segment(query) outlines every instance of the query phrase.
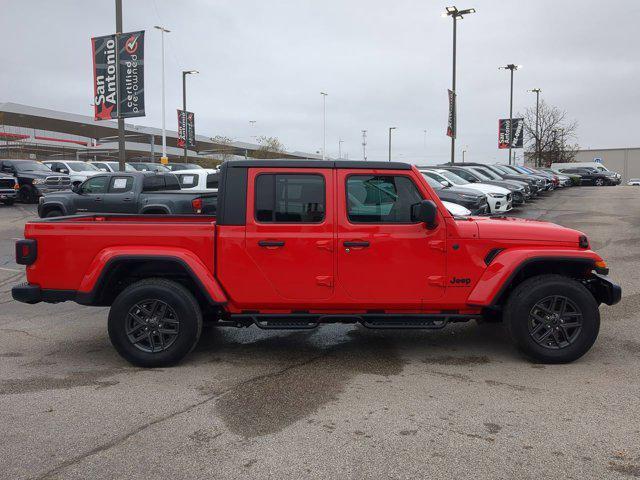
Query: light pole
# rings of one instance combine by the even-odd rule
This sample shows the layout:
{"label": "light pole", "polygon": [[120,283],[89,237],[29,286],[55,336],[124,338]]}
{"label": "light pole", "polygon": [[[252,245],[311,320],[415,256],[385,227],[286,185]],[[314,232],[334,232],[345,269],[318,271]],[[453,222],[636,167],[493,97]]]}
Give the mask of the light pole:
{"label": "light pole", "polygon": [[389,127],[388,132],[388,140],[389,146],[388,144],[389,150],[389,160],[387,161],[391,162],[391,146],[392,130],[394,130],[398,128],[396,127]]}
{"label": "light pole", "polygon": [[539,88],[535,88],[528,91],[536,94],[536,118],[535,122],[536,122],[535,126],[536,142],[536,166],[539,167],[541,166],[540,152],[539,147],[540,147],[539,130],[539,96],[542,90]]}
{"label": "light pole", "polygon": [[510,96],[509,119],[509,166],[512,162],[512,151],[513,129],[512,121],[513,107],[513,83],[514,71],[522,68],[522,65],[509,64],[498,69],[510,70]]}
{"label": "light pole", "polygon": [[169,33],[171,31],[161,26],[154,26],[154,28],[160,30],[161,34],[161,50],[162,54],[161,65],[162,75],[161,73],[162,97],[161,105],[162,113],[162,154],[161,163],[167,162],[168,160],[166,152],[166,136],[165,113],[165,61],[164,38],[164,33]]}
{"label": "light pole", "polygon": [[320,92],[323,98],[323,138],[322,159],[325,160],[326,158],[326,98],[328,94],[324,92]]}
{"label": "light pole", "polygon": [[456,90],[456,51],[457,29],[457,20],[465,18],[462,16],[473,13],[477,11],[472,8],[462,10],[458,10],[456,6],[451,6],[445,8],[446,12],[441,15],[444,17],[450,16],[453,21],[453,52],[452,85],[453,107],[452,129],[451,142],[451,163],[455,163],[455,141],[457,133],[456,116],[457,105]]}
{"label": "light pole", "polygon": [[367,135],[367,130],[363,130],[361,131],[362,135],[362,139],[363,155],[363,160],[366,161],[367,161],[366,149],[367,141],[366,143]]}
{"label": "light pole", "polygon": [[[116,78],[117,104],[118,144],[118,153],[119,171],[124,172],[125,170],[126,155],[125,132],[125,127],[124,118],[121,117],[120,112],[120,103],[119,78]],[[119,40],[120,36],[123,32],[122,7],[122,0],[115,0],[116,26],[116,46],[119,45]],[[119,48],[116,48],[116,65],[117,77],[119,77]]]}
{"label": "light pole", "polygon": [[187,163],[188,159],[188,138],[187,117],[186,110],[187,112],[186,99],[186,76],[190,74],[196,74],[200,71],[194,70],[182,71],[183,102],[184,128],[184,135],[185,139],[184,148],[184,162]]}
{"label": "light pole", "polygon": [[342,151],[341,146],[344,141],[340,138],[339,137],[338,145],[339,147],[338,151],[339,153],[338,158],[339,160],[342,159]]}

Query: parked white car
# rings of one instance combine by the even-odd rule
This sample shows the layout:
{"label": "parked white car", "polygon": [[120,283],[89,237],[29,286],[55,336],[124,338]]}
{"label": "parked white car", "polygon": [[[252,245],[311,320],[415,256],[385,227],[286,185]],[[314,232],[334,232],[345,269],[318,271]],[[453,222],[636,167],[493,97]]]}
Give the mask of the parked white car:
{"label": "parked white car", "polygon": [[476,190],[482,193],[486,194],[489,207],[491,213],[503,213],[512,210],[512,195],[510,191],[504,188],[499,186],[481,183],[473,183],[469,182],[449,171],[441,169],[434,168],[431,169],[420,170],[435,179],[445,186],[457,186]]}
{"label": "parked white car", "polygon": [[457,216],[471,216],[471,211],[461,205],[454,203],[446,201],[442,201],[443,204],[452,215]]}
{"label": "parked white car", "polygon": [[218,170],[212,169],[198,168],[200,169],[186,170],[177,170],[173,172],[178,178],[182,189],[208,190],[213,191],[217,191],[218,187],[218,178],[219,173]]}
{"label": "parked white car", "polygon": [[628,185],[631,186],[640,186],[640,178],[633,178],[629,180]]}
{"label": "parked white car", "polygon": [[47,166],[53,171],[59,173],[68,174],[71,180],[71,184],[75,186],[83,182],[88,178],[101,172],[96,166],[84,161],[55,160],[57,161],[43,161],[42,163]]}
{"label": "parked white car", "polygon": [[[103,172],[119,172],[119,163],[115,161],[90,161],[86,162],[94,166]],[[129,165],[130,164],[125,163],[125,172],[133,172],[137,171],[136,169]]]}

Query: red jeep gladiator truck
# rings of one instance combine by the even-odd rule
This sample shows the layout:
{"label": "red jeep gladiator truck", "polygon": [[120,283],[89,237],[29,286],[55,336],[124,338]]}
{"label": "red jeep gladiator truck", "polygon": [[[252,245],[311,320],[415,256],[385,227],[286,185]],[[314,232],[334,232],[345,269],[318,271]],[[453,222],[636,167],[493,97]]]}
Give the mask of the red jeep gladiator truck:
{"label": "red jeep gladiator truck", "polygon": [[616,304],[621,298],[621,288],[609,280],[607,264],[591,249],[584,233],[545,222],[512,218],[452,217],[417,169],[405,163],[335,161],[247,160],[227,162],[221,167],[217,216],[84,215],[27,222],[24,237],[16,243],[16,261],[26,266],[27,283],[13,287],[13,298],[25,303],[74,301],[83,305],[110,306],[107,331],[116,350],[131,363],[149,368],[176,364],[196,346],[205,320],[221,326],[245,327],[252,325],[267,329],[314,328],[325,322],[358,323],[370,328],[439,329],[448,323],[473,320],[504,321],[517,347],[537,361],[555,363],[574,361],[590,349],[599,333],[599,303]]}

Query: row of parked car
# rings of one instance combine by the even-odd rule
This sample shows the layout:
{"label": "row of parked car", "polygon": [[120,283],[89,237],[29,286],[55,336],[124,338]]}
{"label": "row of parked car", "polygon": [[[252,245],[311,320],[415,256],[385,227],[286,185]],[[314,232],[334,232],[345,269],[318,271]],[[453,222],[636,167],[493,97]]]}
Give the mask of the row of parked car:
{"label": "row of parked car", "polygon": [[551,168],[535,168],[513,165],[472,163],[448,164],[436,166],[418,166],[420,171],[450,211],[456,215],[476,215],[505,213],[539,195],[543,192],[561,188],[582,185],[618,185],[622,177],[617,173],[586,166]]}
{"label": "row of parked car", "polygon": [[[45,161],[14,159],[0,159],[0,202],[10,206],[16,201],[24,203],[35,203],[44,195],[63,191],[67,191],[85,184],[90,178],[102,174],[118,171],[118,163],[105,161],[88,162],[75,160]],[[176,163],[165,165],[149,162],[128,162],[124,173],[144,172],[174,174],[178,177],[179,188],[207,191],[217,191],[217,169],[205,169],[196,164],[182,163]],[[87,189],[100,190],[96,184],[103,181],[100,180],[87,185]]]}
{"label": "row of parked car", "polygon": [[[119,172],[118,162],[65,160],[40,162],[32,160],[0,160],[0,201],[11,205],[16,199],[26,203],[39,202],[38,212],[41,217],[51,217],[86,212],[182,214],[187,213],[215,213],[219,175],[217,169],[207,169],[193,163],[171,163],[166,165],[150,162],[127,162],[125,172]],[[502,214],[522,205],[543,192],[578,185],[614,185],[620,183],[621,177],[617,173],[583,164],[565,164],[551,168],[534,168],[522,166],[497,164],[465,163],[434,166],[418,166],[426,180],[434,189],[450,211],[456,215]]]}

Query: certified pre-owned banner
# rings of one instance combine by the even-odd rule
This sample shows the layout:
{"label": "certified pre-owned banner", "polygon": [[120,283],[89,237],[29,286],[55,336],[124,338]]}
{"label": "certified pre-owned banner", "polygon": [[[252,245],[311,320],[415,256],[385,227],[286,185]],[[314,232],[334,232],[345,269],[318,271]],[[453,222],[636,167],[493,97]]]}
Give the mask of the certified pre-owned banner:
{"label": "certified pre-owned banner", "polygon": [[456,100],[454,92],[448,90],[449,109],[448,118],[447,132],[447,136],[454,138],[456,137]]}
{"label": "certified pre-owned banner", "polygon": [[[121,118],[144,116],[144,74],[143,70],[144,58],[144,31],[121,34],[118,39],[119,69],[116,60],[116,35],[111,35],[92,38],[92,44],[94,75],[94,120],[105,120],[118,118],[118,113]],[[120,108],[118,112],[118,103]]]}
{"label": "certified pre-owned banner", "polygon": [[[512,118],[514,128],[511,140],[511,148],[523,148],[524,122],[524,118]],[[511,126],[509,119],[499,119],[499,130],[498,149],[509,149],[509,142]]]}
{"label": "certified pre-owned banner", "polygon": [[105,120],[117,118],[117,89],[116,54],[116,46],[115,35],[104,36],[92,38],[93,63],[94,71],[94,116],[95,120]]}
{"label": "certified pre-owned banner", "polygon": [[144,93],[144,31],[121,34],[118,40],[119,46],[119,71],[120,117],[124,118],[145,116]]}
{"label": "certified pre-owned banner", "polygon": [[195,113],[178,109],[177,111],[178,117],[178,138],[177,145],[180,149],[185,147],[185,138],[187,143],[187,148],[196,148],[195,137],[194,114]]}

